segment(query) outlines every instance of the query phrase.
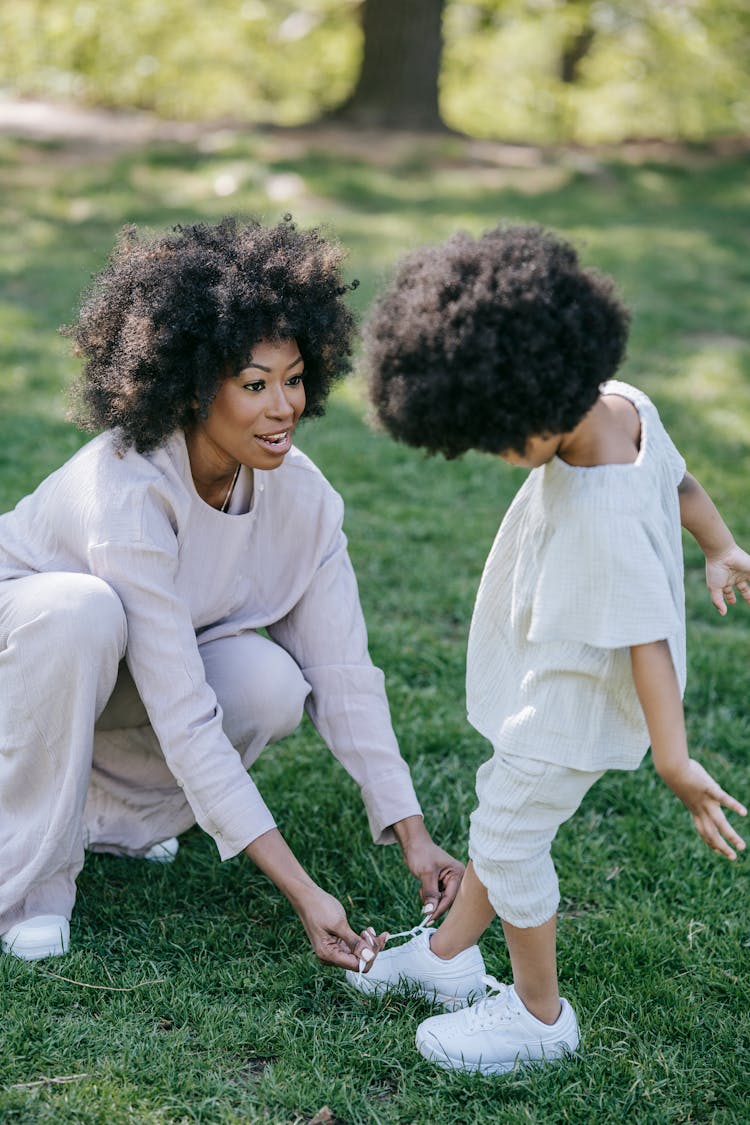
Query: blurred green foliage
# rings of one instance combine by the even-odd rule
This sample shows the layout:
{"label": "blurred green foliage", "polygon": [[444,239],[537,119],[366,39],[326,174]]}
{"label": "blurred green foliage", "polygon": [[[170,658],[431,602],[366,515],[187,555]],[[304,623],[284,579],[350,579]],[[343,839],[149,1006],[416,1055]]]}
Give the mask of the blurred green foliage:
{"label": "blurred green foliage", "polygon": [[[531,142],[613,142],[632,136],[701,141],[711,137],[750,132],[750,6],[743,0],[450,0],[445,7],[445,53],[440,85],[442,112],[447,125],[473,136]],[[69,99],[97,105],[146,108],[174,118],[228,116],[241,121],[291,125],[311,121],[343,101],[355,83],[362,52],[359,0],[127,0],[15,0],[0,7],[0,92]]]}

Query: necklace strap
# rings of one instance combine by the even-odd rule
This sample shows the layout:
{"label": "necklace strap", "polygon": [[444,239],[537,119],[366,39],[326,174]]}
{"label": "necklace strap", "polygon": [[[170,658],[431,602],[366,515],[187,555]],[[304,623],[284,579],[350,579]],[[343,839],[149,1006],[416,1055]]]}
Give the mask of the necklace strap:
{"label": "necklace strap", "polygon": [[220,512],[225,513],[229,505],[239,474],[241,466],[241,462],[238,462],[233,476],[222,504],[219,510]]}

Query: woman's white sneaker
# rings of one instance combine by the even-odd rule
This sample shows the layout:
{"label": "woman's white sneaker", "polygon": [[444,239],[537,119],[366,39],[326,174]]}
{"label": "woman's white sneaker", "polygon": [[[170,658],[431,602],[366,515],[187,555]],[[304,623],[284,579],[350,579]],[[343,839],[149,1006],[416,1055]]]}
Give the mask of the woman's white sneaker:
{"label": "woman's white sneaker", "polygon": [[179,849],[179,842],[177,838],[173,837],[155,844],[140,857],[152,863],[164,864],[173,863]]}
{"label": "woman's white sneaker", "polygon": [[475,945],[449,960],[440,959],[430,948],[430,939],[436,930],[420,926],[415,928],[409,941],[379,953],[367,974],[346,970],[347,982],[365,994],[382,993],[389,991],[417,992],[430,1001],[441,1003],[450,1010],[462,1007],[473,999],[483,996],[486,990],[484,982],[485,967],[479,948]]}
{"label": "woman's white sneaker", "polygon": [[0,945],[4,952],[29,961],[49,957],[59,956],[68,952],[70,929],[68,920],[62,916],[43,915],[33,917],[15,925],[0,936]]}
{"label": "woman's white sneaker", "polygon": [[490,976],[484,980],[492,989],[489,995],[477,1003],[458,1011],[428,1018],[419,1025],[416,1035],[416,1046],[422,1056],[444,1068],[477,1072],[490,1075],[506,1073],[518,1066],[541,1063],[557,1059],[576,1050],[579,1043],[579,1031],[575,1013],[566,1000],[561,1000],[562,1012],[553,1026],[543,1023],[530,1013],[518,997],[513,987],[500,984]]}

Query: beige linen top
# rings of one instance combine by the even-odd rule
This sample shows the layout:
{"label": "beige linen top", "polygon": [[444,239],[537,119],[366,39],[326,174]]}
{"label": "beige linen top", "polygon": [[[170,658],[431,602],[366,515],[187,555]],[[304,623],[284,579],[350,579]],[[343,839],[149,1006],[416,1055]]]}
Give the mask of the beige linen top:
{"label": "beige linen top", "polygon": [[143,456],[132,449],[118,457],[109,431],[92,440],[0,520],[0,581],[39,571],[69,571],[95,574],[114,588],[124,607],[128,628],[127,663],[169,766],[202,827],[214,838],[222,858],[229,858],[275,824],[272,816],[222,728],[222,712],[204,674],[198,646],[203,642],[261,627],[294,658],[312,689],[305,707],[322,738],[360,787],[374,840],[385,843],[394,839],[387,826],[420,810],[407,767],[400,754],[391,725],[382,672],[371,664],[357,587],[342,526],[343,502],[309,458],[294,448],[276,471],[242,470],[238,491],[254,496],[250,512],[224,514],[207,505],[195,491],[183,433],[177,433],[155,451]]}
{"label": "beige linen top", "polygon": [[467,664],[468,720],[493,744],[496,754],[514,754],[588,770],[637,767],[649,745],[648,732],[633,681],[629,647],[667,638],[682,691],[685,683],[685,624],[681,528],[677,487],[685,474],[685,463],[671,441],[649,397],[624,382],[609,381],[601,394],[619,394],[635,404],[641,419],[641,446],[635,463],[574,467],[557,458],[530,472],[502,522],[483,573],[471,624]]}

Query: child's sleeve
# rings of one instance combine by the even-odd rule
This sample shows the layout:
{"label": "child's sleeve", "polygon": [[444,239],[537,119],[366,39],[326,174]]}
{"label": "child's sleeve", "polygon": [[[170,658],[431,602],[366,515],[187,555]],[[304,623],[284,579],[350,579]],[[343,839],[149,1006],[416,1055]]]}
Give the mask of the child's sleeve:
{"label": "child's sleeve", "polygon": [[587,520],[571,520],[555,530],[545,546],[534,591],[528,639],[533,642],[576,642],[604,648],[616,648],[649,643],[676,635],[681,631],[682,610],[678,600],[683,597],[682,582],[671,584],[664,561],[670,552],[668,544],[651,534],[640,518],[632,514],[617,516],[604,512],[587,516]]}

